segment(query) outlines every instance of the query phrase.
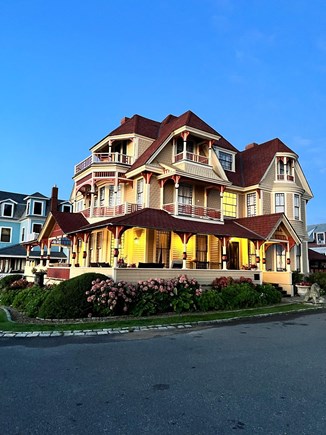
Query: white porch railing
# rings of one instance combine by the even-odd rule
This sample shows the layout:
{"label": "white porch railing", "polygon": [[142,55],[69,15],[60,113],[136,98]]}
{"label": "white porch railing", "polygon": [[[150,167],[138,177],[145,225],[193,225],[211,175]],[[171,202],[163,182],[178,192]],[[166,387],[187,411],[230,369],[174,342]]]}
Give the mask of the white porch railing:
{"label": "white porch railing", "polygon": [[221,211],[214,208],[211,208],[193,205],[183,204],[177,204],[177,214],[176,211],[176,207],[174,203],[164,204],[163,209],[173,215],[187,216],[210,220],[221,220]]}
{"label": "white porch railing", "polygon": [[93,209],[93,213],[91,213],[91,208],[87,208],[87,209],[81,211],[83,215],[87,218],[92,217],[112,217],[127,214],[142,209],[142,206],[137,204],[131,203],[127,203],[127,202],[120,205],[118,205],[114,207],[94,207]]}
{"label": "white porch railing", "polygon": [[192,153],[185,151],[187,152],[182,152],[178,154],[176,154],[174,158],[174,162],[176,163],[180,161],[185,160],[191,161],[197,163],[208,165],[209,165],[209,161],[208,157],[201,155]]}
{"label": "white porch railing", "polygon": [[75,172],[74,170],[75,175],[89,167],[93,164],[97,164],[116,163],[130,165],[133,163],[133,157],[123,154],[115,152],[110,153],[95,153],[85,159],[76,165],[75,166]]}

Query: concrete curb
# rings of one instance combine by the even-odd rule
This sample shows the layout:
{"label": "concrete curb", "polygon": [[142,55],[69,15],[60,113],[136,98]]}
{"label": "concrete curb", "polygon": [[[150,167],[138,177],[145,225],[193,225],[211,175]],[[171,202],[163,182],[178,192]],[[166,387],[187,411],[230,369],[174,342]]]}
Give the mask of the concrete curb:
{"label": "concrete curb", "polygon": [[[113,328],[91,329],[83,329],[68,331],[40,331],[28,332],[0,331],[0,338],[14,338],[57,337],[100,336],[116,334],[123,334],[135,332],[156,331],[166,332],[167,331],[191,329],[200,326],[214,326],[212,325],[227,323],[244,320],[264,318],[280,315],[294,314],[303,313],[307,311],[312,311],[308,307],[314,307],[315,310],[325,308],[325,304],[316,306],[307,303],[307,310],[298,310],[285,313],[273,313],[259,314],[248,317],[234,317],[226,319],[221,319],[184,323],[180,323],[168,325],[154,325],[129,327]],[[8,321],[12,321],[9,311],[3,307],[2,308],[6,313]]]}

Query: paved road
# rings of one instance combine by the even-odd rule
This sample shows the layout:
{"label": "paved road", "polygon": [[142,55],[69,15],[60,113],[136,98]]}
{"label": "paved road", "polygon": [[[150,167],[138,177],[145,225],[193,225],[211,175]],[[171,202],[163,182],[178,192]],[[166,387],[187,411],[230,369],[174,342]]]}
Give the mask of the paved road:
{"label": "paved road", "polygon": [[326,313],[320,313],[275,319],[180,332],[136,333],[105,337],[7,338],[0,339],[0,431],[1,435],[22,434],[165,434],[199,435],[244,433],[251,434],[326,434],[326,395]]}

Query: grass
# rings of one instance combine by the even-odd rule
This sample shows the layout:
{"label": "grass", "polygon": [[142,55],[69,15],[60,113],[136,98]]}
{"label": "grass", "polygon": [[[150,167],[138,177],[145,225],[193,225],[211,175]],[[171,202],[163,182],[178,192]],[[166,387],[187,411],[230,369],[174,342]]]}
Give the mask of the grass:
{"label": "grass", "polygon": [[128,319],[115,319],[102,321],[98,321],[74,323],[61,323],[43,324],[21,323],[8,321],[4,310],[0,309],[0,331],[24,332],[41,331],[62,331],[91,330],[111,328],[130,328],[144,326],[183,324],[197,322],[205,322],[231,319],[234,318],[246,318],[259,315],[288,313],[300,311],[315,310],[316,308],[299,303],[297,304],[292,304],[250,309],[218,312],[202,313],[191,313],[176,315],[170,315],[159,317],[137,318],[133,317]]}

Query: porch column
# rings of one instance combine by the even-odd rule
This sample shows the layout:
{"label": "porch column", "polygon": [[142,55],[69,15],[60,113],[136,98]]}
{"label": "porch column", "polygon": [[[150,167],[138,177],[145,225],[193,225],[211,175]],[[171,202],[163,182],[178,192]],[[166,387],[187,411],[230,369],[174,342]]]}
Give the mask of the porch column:
{"label": "porch column", "polygon": [[[31,249],[30,245],[27,245],[27,251],[26,260],[26,264],[29,268],[30,266],[30,253]],[[3,266],[4,268],[4,263]]]}
{"label": "porch column", "polygon": [[47,247],[47,252],[46,267],[49,267],[50,263],[51,247],[51,242],[48,242]]}
{"label": "porch column", "polygon": [[89,234],[85,234],[84,237],[84,242],[83,259],[83,266],[85,267],[89,267],[89,263],[88,246]]}
{"label": "porch column", "polygon": [[40,266],[43,266],[44,254],[44,244],[42,241],[41,245],[40,254]]}
{"label": "porch column", "polygon": [[211,140],[209,140],[208,145],[209,145],[209,149],[208,152],[209,150],[208,164],[211,165],[212,165],[212,147],[213,141]]}
{"label": "porch column", "polygon": [[223,198],[224,194],[225,186],[220,186],[220,220],[222,221],[224,220],[223,207]]}
{"label": "porch column", "polygon": [[261,270],[261,266],[260,253],[259,244],[258,240],[256,244],[255,257],[257,270]]}
{"label": "porch column", "polygon": [[75,236],[73,237],[72,248],[72,253],[71,257],[72,261],[72,266],[74,266],[75,268],[76,260],[77,252],[76,254],[77,248],[77,237]]}
{"label": "porch column", "polygon": [[175,184],[175,190],[174,207],[174,214],[176,215],[180,214],[178,212],[178,195],[179,181],[181,177],[182,176],[174,175],[172,178]]}
{"label": "porch column", "polygon": [[163,209],[164,203],[163,205],[164,197],[164,180],[159,180],[160,194],[160,209],[163,210]]}
{"label": "porch column", "polygon": [[189,132],[184,132],[181,134],[183,141],[183,159],[186,160],[187,146],[187,138],[189,134]]}
{"label": "porch column", "polygon": [[187,267],[186,263],[187,261],[187,239],[186,234],[184,234],[183,239],[183,256],[182,265],[182,269],[186,269]]}
{"label": "porch column", "polygon": [[286,254],[286,268],[287,272],[291,272],[291,262],[289,246],[287,243]]}
{"label": "porch column", "polygon": [[227,270],[227,254],[226,239],[227,238],[223,237],[222,254],[222,270]]}
{"label": "porch column", "polygon": [[94,209],[95,195],[95,186],[93,185],[91,189],[91,195],[89,196],[91,196],[90,200],[91,198],[90,209],[90,217],[93,217],[94,213]]}
{"label": "porch column", "polygon": [[115,239],[114,244],[115,245],[114,252],[114,258],[113,267],[116,268],[118,267],[118,263],[119,249],[119,239]]}
{"label": "porch column", "polygon": [[[119,187],[118,172],[116,172],[115,175],[114,183],[113,200],[113,216],[116,216],[117,200],[118,193]],[[124,212],[126,213],[126,209]]]}

